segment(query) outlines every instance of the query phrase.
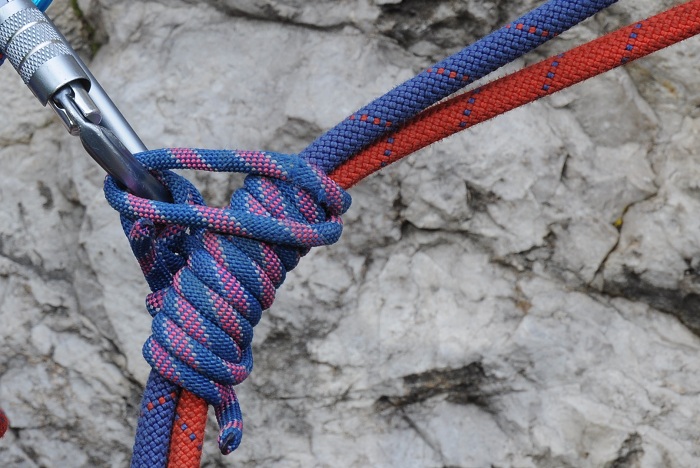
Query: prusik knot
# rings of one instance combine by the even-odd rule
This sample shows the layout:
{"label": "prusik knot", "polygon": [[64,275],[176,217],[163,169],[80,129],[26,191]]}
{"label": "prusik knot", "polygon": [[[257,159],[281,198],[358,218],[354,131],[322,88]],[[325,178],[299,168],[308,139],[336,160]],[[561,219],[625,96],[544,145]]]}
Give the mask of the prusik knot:
{"label": "prusik knot", "polygon": [[[174,149],[146,152],[137,156],[148,169],[161,171],[160,176],[173,195],[173,204],[139,198],[123,190],[108,176],[105,185],[106,200],[121,214],[122,224],[152,292],[147,299],[147,308],[153,317],[152,332],[143,349],[144,357],[161,376],[199,396],[214,406],[220,427],[219,445],[224,454],[234,450],[240,442],[242,434],[242,418],[234,387],[248,376],[253,366],[252,348],[253,328],[261,318],[262,311],[270,307],[285,276],[312,247],[337,242],[342,230],[341,214],[350,206],[350,196],[325,174],[297,156],[274,153]],[[234,193],[227,208],[206,207],[201,195],[189,181],[166,169],[188,169],[249,173],[243,187]]]}

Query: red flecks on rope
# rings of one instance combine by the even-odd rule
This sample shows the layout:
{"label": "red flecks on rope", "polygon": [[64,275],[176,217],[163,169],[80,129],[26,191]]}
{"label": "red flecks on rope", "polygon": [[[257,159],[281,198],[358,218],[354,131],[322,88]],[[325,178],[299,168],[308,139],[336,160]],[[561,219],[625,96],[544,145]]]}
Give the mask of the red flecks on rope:
{"label": "red flecks on rope", "polygon": [[[466,128],[563,89],[700,33],[700,0],[693,0],[647,20],[633,24],[597,40],[541,62],[468,93],[453,98],[425,111],[392,134],[374,143],[332,172],[330,176],[344,188],[350,187],[374,172],[420,149]],[[183,395],[180,405],[199,405],[198,409],[190,411],[178,408],[179,419],[174,428],[171,455],[186,451],[182,446],[203,440],[206,405],[193,396],[191,403],[186,403]],[[198,467],[200,452],[195,456],[172,458],[169,466]],[[186,436],[184,426],[192,431]],[[533,34],[547,34],[534,30]],[[387,125],[380,120],[376,125]]]}
{"label": "red flecks on rope", "polygon": [[567,52],[545,60],[472,91],[455,97],[426,110],[393,133],[377,141],[340,166],[329,175],[344,188],[351,187],[367,176],[396,161],[448,136],[516,108],[647,55],[700,33],[700,0],[693,0],[651,18],[631,25]]}
{"label": "red flecks on rope", "polygon": [[7,431],[9,427],[9,421],[7,417],[4,412],[0,408],[0,439],[4,436]]}
{"label": "red flecks on rope", "polygon": [[186,390],[183,390],[178,404],[171,437],[171,444],[168,459],[168,468],[198,467],[202,456],[203,440],[207,418],[208,403]]}

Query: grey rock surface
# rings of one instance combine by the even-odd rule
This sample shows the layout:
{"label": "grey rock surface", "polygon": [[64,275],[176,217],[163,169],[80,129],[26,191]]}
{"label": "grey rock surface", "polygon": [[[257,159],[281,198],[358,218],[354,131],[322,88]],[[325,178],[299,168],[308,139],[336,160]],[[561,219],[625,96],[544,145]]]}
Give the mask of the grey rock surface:
{"label": "grey rock surface", "polygon": [[[700,74],[700,40],[696,38],[450,138],[356,185],[343,239],[336,246],[314,250],[290,276],[255,332],[256,369],[239,390],[246,422],[243,445],[229,458],[217,454],[214,420],[210,421],[203,466],[700,467],[700,220]],[[62,24],[149,147],[182,146],[297,151],[365,103],[442,57],[535,5],[536,1],[378,0],[80,0],[76,3],[58,0],[49,12]],[[150,327],[142,302],[148,289],[122,235],[118,219],[101,194],[102,173],[49,111],[40,107],[10,67],[0,68],[0,221],[0,404],[12,420],[12,430],[0,443],[0,467],[120,467],[128,464],[141,391],[149,369],[139,353]],[[680,2],[624,0],[516,64],[530,63]],[[240,178],[221,175],[190,174],[211,203],[223,205]]]}

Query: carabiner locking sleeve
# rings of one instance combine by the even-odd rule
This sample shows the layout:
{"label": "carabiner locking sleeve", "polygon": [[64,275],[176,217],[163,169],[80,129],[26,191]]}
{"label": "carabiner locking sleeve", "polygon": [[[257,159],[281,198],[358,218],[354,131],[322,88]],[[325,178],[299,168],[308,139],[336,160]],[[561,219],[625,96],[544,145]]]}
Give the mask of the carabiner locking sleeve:
{"label": "carabiner locking sleeve", "polygon": [[31,0],[0,0],[0,53],[4,54],[34,94],[45,107],[48,103],[59,116],[70,133],[79,137],[87,152],[113,177],[135,195],[159,201],[170,201],[171,197],[167,189],[131,154],[147,149],[65,38],[46,15],[41,12]]}

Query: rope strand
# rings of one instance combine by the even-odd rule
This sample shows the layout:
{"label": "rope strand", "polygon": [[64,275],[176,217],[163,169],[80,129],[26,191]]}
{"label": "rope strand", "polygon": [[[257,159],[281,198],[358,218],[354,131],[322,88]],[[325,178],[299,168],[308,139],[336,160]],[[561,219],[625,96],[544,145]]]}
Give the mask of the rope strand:
{"label": "rope strand", "polygon": [[168,461],[168,468],[180,468],[192,466],[199,466],[202,454],[204,440],[203,440],[207,417],[208,403],[187,390],[183,390],[178,404],[173,426]]}

